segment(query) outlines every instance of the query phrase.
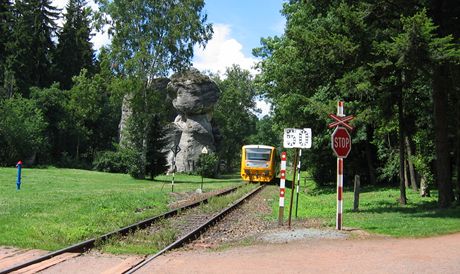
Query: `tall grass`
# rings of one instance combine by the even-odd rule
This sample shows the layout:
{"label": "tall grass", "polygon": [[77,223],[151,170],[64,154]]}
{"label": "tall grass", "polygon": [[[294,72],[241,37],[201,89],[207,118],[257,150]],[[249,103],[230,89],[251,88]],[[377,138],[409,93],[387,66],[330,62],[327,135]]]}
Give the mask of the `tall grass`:
{"label": "tall grass", "polygon": [[[23,169],[23,183],[20,190],[16,191],[16,168],[0,168],[0,245],[53,250],[93,237],[98,236],[143,219],[154,216],[166,211],[170,202],[175,199],[175,195],[170,195],[171,187],[170,180],[172,176],[161,176],[158,181],[142,180],[136,180],[127,175],[68,169],[49,168],[45,169]],[[174,192],[186,192],[195,191],[201,184],[201,176],[193,176],[177,175]],[[231,186],[241,182],[234,180],[218,180],[204,178],[204,191]]]}

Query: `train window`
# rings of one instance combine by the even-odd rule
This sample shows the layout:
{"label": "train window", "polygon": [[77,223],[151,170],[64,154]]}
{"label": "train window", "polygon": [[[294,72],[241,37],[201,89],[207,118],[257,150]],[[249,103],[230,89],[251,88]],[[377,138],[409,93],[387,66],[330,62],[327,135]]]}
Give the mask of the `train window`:
{"label": "train window", "polygon": [[270,149],[256,148],[248,148],[246,151],[247,160],[262,161],[269,161],[270,159],[271,150]]}

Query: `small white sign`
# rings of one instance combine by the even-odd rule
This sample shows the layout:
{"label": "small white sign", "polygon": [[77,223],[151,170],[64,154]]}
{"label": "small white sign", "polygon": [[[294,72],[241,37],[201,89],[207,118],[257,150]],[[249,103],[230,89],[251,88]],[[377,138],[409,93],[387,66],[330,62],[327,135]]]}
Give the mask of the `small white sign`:
{"label": "small white sign", "polygon": [[286,148],[311,148],[312,142],[312,135],[311,128],[298,129],[292,128],[286,128],[284,130],[283,143],[283,147]]}

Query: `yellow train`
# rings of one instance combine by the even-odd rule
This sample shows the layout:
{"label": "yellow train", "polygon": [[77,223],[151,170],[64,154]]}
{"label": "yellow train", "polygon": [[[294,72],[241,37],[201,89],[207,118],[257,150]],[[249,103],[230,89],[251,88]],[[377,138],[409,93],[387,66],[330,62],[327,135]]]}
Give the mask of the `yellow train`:
{"label": "yellow train", "polygon": [[265,183],[270,182],[275,179],[276,173],[276,164],[277,160],[276,155],[276,151],[274,147],[265,145],[246,145],[242,147],[242,151],[241,170],[240,172],[242,179],[249,182],[261,182]]}

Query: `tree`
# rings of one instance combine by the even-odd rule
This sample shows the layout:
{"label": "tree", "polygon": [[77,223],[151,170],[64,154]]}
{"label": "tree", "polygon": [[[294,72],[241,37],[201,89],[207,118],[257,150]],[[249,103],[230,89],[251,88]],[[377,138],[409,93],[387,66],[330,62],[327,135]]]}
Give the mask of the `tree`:
{"label": "tree", "polygon": [[48,159],[48,161],[45,160],[44,163],[55,163],[60,160],[64,152],[67,152],[68,132],[67,130],[73,128],[73,123],[69,121],[71,118],[67,110],[67,105],[70,97],[68,92],[64,91],[59,88],[58,84],[55,84],[50,87],[41,89],[37,87],[31,87],[31,99],[35,101],[42,113],[46,122],[46,127],[44,133],[49,145],[47,150],[42,150],[39,154],[39,159]]}
{"label": "tree", "polygon": [[[101,10],[106,15],[111,27],[109,31],[113,36],[111,48],[111,56],[114,70],[116,74],[139,82],[138,89],[134,90],[132,102],[137,102],[138,106],[133,106],[134,116],[138,117],[155,114],[147,112],[150,108],[149,104],[161,105],[161,102],[147,101],[149,86],[156,78],[167,75],[172,71],[177,71],[190,66],[193,55],[193,45],[198,44],[203,46],[211,38],[212,28],[210,24],[206,24],[207,16],[202,11],[204,4],[203,0],[160,1],[148,0],[137,0],[133,1],[123,0],[108,1],[104,0],[98,0]],[[136,119],[136,122],[141,124],[132,127],[137,129],[136,135],[141,140],[133,143],[142,156],[140,163],[144,166],[141,170],[145,170],[146,157],[147,119]],[[144,172],[140,172],[140,177],[144,177]]]}
{"label": "tree", "polygon": [[[447,114],[450,107],[457,108],[458,79],[460,74],[458,67],[458,45],[453,44],[459,32],[458,25],[460,10],[457,4],[450,0],[429,2],[416,0],[408,1],[391,1],[290,1],[284,5],[283,12],[287,19],[286,30],[283,36],[263,39],[262,47],[254,50],[254,54],[263,58],[259,64],[262,74],[256,79],[262,89],[273,103],[275,123],[280,127],[296,127],[306,120],[316,133],[314,151],[309,160],[315,163],[313,176],[323,182],[325,178],[316,177],[327,173],[334,168],[319,160],[329,157],[330,153],[322,152],[329,141],[328,134],[325,130],[325,118],[337,99],[346,100],[347,112],[357,115],[353,122],[357,129],[353,140],[354,149],[347,160],[357,174],[362,163],[368,163],[370,179],[376,166],[379,181],[390,182],[398,177],[401,190],[401,203],[405,202],[405,160],[414,161],[416,171],[428,182],[432,176],[430,160],[436,161],[441,207],[449,206],[452,196],[452,179],[450,154],[454,153],[452,143],[460,133],[450,129],[457,116]],[[437,149],[436,156],[429,148],[433,146],[422,138],[434,139]],[[431,126],[435,120],[436,129]],[[417,176],[412,172],[412,178]]]}
{"label": "tree", "polygon": [[273,117],[269,116],[265,116],[260,119],[256,121],[256,133],[250,136],[248,143],[253,144],[263,144],[272,146],[280,148],[282,147],[282,129],[277,128],[275,123],[273,121]]}
{"label": "tree", "polygon": [[225,161],[227,169],[231,170],[234,166],[235,161],[237,161],[240,155],[241,148],[249,139],[249,138],[255,131],[256,122],[257,118],[253,112],[255,108],[255,103],[256,89],[249,71],[241,69],[237,64],[227,68],[225,75],[227,77],[223,80],[216,79],[219,87],[222,92],[221,96],[214,109],[214,120],[219,129],[222,136],[224,136],[221,141],[219,147],[217,148],[220,159]]}
{"label": "tree", "polygon": [[163,126],[159,115],[154,115],[150,117],[150,120],[147,125],[148,126],[147,133],[147,143],[146,162],[147,160],[146,169],[147,173],[148,173],[153,181],[154,177],[163,173],[167,170],[167,163],[166,158],[168,151],[166,147],[167,141],[165,135],[165,129]]}
{"label": "tree", "polygon": [[15,4],[17,15],[16,15],[12,38],[9,47],[12,53],[10,56],[11,67],[19,90],[25,97],[29,97],[29,90],[30,86],[47,87],[52,83],[52,58],[55,48],[53,37],[55,37],[57,29],[56,21],[59,17],[58,11],[52,4],[52,0],[25,0],[21,1],[17,0]]}
{"label": "tree", "polygon": [[[458,70],[459,64],[455,65],[444,62],[436,65],[433,75],[433,80],[432,84],[433,92],[435,132],[436,168],[436,180],[439,192],[439,203],[440,207],[445,208],[450,206],[454,198],[454,194],[452,188],[452,175],[450,154],[449,127],[449,97],[455,94],[455,84],[458,90]],[[458,28],[460,21],[460,9],[457,1],[449,0],[443,0],[439,1],[431,1],[430,6],[430,10],[435,24],[439,26],[437,32],[441,37],[450,34],[454,35],[458,42],[460,35]],[[457,71],[457,76],[453,73],[456,65]],[[459,134],[456,131],[453,135]],[[456,135],[457,140],[460,137]]]}
{"label": "tree", "polygon": [[5,86],[6,64],[6,58],[9,54],[7,50],[7,44],[11,36],[13,16],[12,11],[12,4],[10,0],[0,2],[0,97],[6,95]]}
{"label": "tree", "polygon": [[5,166],[12,166],[19,160],[27,160],[35,157],[38,152],[46,147],[46,140],[43,133],[46,123],[42,113],[33,100],[27,99],[18,96],[6,99],[0,101],[0,133],[0,144],[2,148],[0,152],[0,165]]}
{"label": "tree", "polygon": [[91,162],[96,151],[107,149],[111,147],[111,143],[115,140],[119,117],[117,110],[110,102],[109,83],[99,74],[89,77],[85,68],[82,70],[78,76],[73,77],[73,86],[69,92],[69,99],[66,105],[67,112],[71,117],[70,122],[73,124],[67,128],[69,134],[68,139],[72,145],[71,153],[78,162],[82,153]]}
{"label": "tree", "polygon": [[66,8],[65,21],[62,30],[59,34],[59,44],[57,45],[55,57],[56,77],[61,84],[61,88],[66,89],[70,89],[72,84],[72,77],[80,74],[81,69],[85,68],[91,74],[94,70],[94,54],[90,40],[91,38],[91,24],[90,19],[91,11],[89,7],[86,7],[86,0],[69,0]]}

